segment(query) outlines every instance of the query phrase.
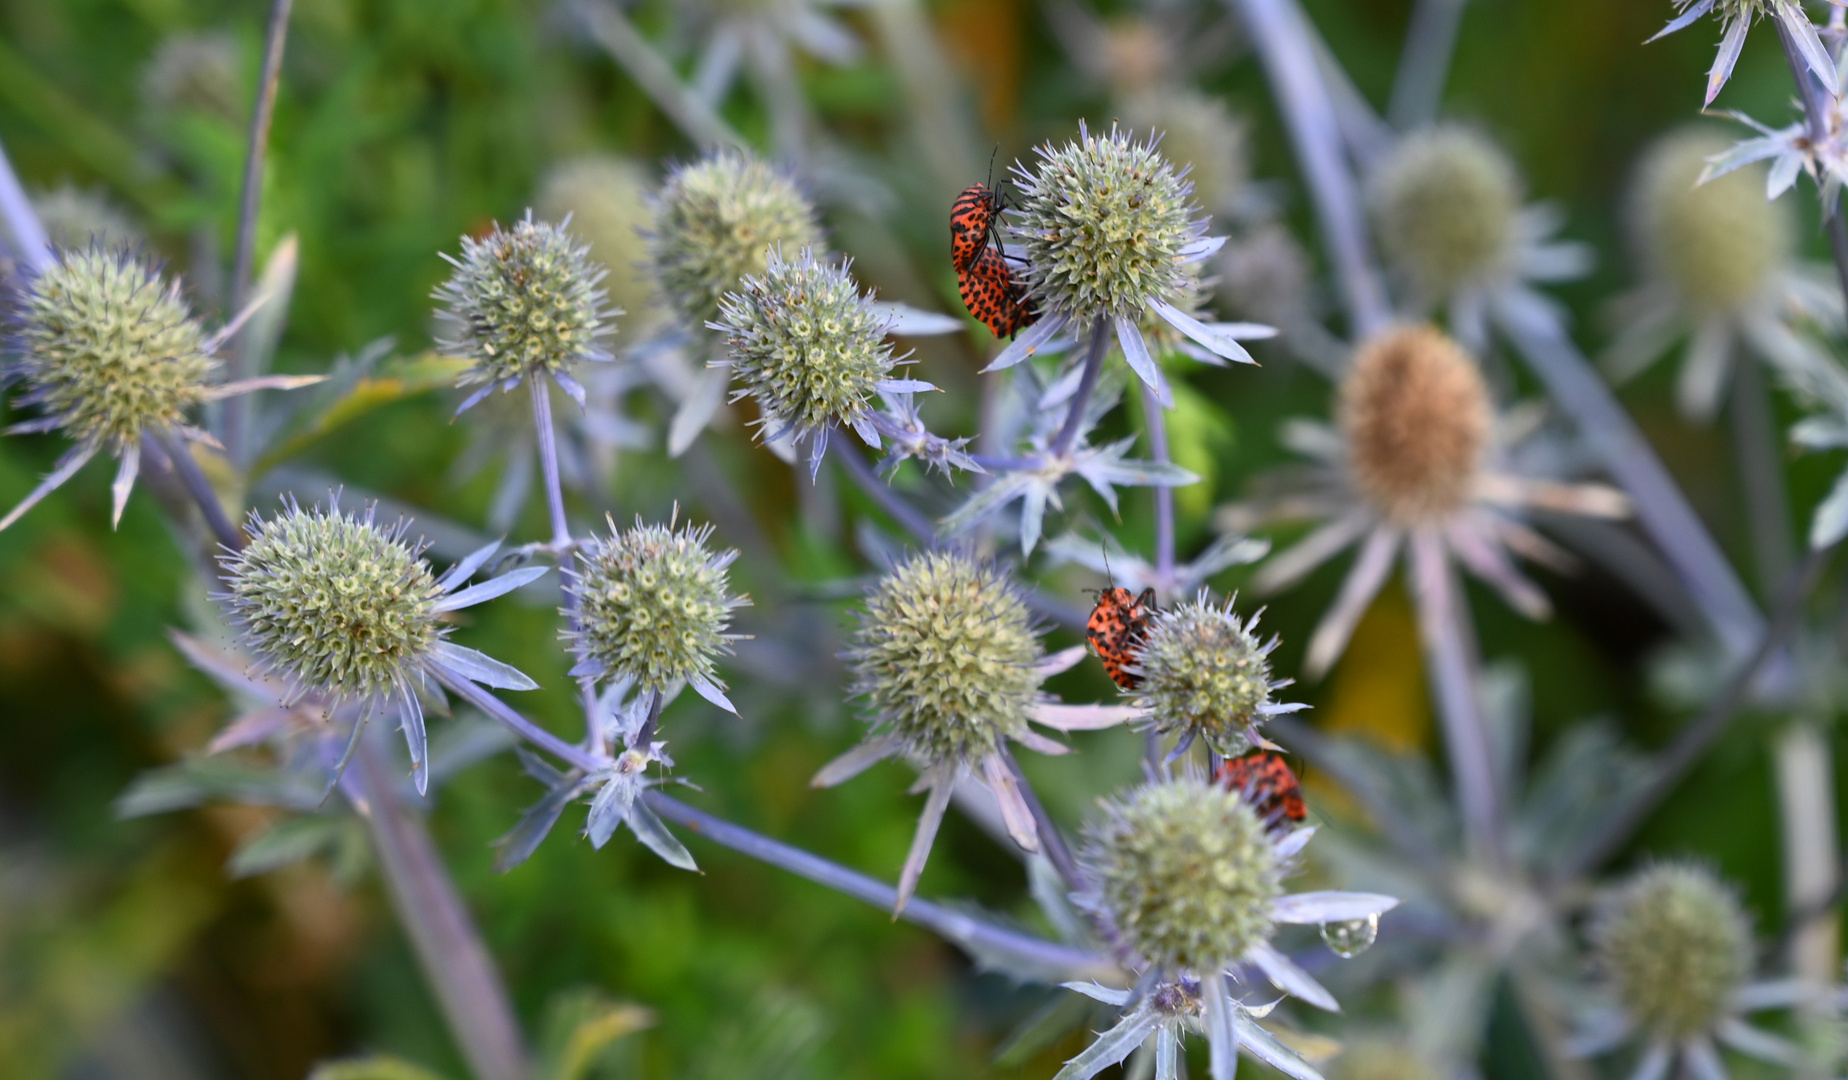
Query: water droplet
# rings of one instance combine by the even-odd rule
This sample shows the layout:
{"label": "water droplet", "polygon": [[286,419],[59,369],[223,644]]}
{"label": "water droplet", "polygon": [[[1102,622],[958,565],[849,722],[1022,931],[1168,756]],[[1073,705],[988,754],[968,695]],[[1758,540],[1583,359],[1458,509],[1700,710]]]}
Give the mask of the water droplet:
{"label": "water droplet", "polygon": [[1333,921],[1321,924],[1320,933],[1326,945],[1336,954],[1344,958],[1354,958],[1371,947],[1377,938],[1379,918],[1376,913],[1361,919]]}

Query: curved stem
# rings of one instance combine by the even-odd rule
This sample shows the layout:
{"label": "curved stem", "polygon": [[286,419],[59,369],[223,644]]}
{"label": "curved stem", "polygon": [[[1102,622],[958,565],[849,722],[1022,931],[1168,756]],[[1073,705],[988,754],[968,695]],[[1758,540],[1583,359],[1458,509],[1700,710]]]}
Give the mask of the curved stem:
{"label": "curved stem", "polygon": [[1106,320],[1100,315],[1094,321],[1080,384],[1072,398],[1067,416],[1053,443],[1051,454],[1056,460],[1069,457],[1083,423],[1083,417],[1099,380],[1107,345]]}
{"label": "curved stem", "polygon": [[[241,185],[240,206],[232,272],[229,311],[234,314],[243,311],[249,299],[267,149],[277,96],[292,0],[273,0],[266,35],[264,59],[251,119]],[[249,395],[239,395],[224,402],[225,445],[242,461],[242,442],[251,407]],[[256,373],[248,370],[251,358],[248,350],[237,349],[233,358],[233,379],[246,379]]]}
{"label": "curved stem", "polygon": [[362,737],[356,754],[364,806],[362,813],[374,843],[381,877],[455,1040],[477,1080],[523,1080],[531,1074],[524,1041],[515,1021],[507,992],[481,937],[418,814],[400,801],[395,777],[372,739]]}

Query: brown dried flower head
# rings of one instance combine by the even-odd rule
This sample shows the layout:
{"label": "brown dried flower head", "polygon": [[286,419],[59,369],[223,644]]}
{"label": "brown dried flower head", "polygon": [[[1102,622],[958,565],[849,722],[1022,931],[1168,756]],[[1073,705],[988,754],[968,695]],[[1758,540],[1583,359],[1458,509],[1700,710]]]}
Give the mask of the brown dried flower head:
{"label": "brown dried flower head", "polygon": [[1350,468],[1359,491],[1390,520],[1408,527],[1437,522],[1455,511],[1469,498],[1490,433],[1492,411],[1487,388],[1474,362],[1453,340],[1433,327],[1396,328],[1363,345],[1340,389],[1339,420],[1347,440]]}

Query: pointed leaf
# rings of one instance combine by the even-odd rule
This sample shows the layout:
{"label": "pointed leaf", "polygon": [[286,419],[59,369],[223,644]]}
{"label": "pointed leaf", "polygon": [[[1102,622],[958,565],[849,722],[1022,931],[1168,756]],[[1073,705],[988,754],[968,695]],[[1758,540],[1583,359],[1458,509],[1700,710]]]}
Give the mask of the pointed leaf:
{"label": "pointed leaf", "polygon": [[430,651],[446,669],[456,677],[498,689],[519,690],[538,689],[538,684],[516,669],[475,650],[453,644],[447,641],[438,641]]}
{"label": "pointed leaf", "polygon": [[543,576],[551,568],[544,566],[530,566],[511,571],[485,582],[445,595],[438,600],[433,609],[438,613],[466,608],[499,597]]}
{"label": "pointed leaf", "polygon": [[562,783],[545,793],[540,800],[523,812],[515,827],[495,842],[496,854],[493,866],[497,873],[506,873],[527,860],[554,827],[565,808],[575,796],[578,789],[576,784]]}
{"label": "pointed leaf", "polygon": [[627,822],[640,841],[658,856],[671,865],[687,871],[698,872],[698,866],[690,853],[670,831],[657,815],[641,801],[637,800],[631,806]]}

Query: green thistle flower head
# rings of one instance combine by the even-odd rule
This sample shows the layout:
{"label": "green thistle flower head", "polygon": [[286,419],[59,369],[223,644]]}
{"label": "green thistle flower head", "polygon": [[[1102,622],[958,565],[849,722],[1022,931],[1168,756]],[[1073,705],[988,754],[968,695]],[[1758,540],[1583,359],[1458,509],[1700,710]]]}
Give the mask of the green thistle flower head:
{"label": "green thistle flower head", "polygon": [[629,314],[628,326],[652,323],[658,318],[656,288],[646,266],[648,251],[642,231],[652,223],[646,204],[649,181],[641,164],[615,156],[593,155],[566,161],[546,172],[536,199],[536,211],[544,220],[568,221],[568,231],[587,242],[590,256],[609,271],[604,285],[611,303]]}
{"label": "green thistle flower head", "polygon": [[387,528],[376,524],[371,510],[351,517],[337,509],[304,511],[291,499],[281,513],[265,521],[253,512],[249,524],[250,542],[245,548],[220,560],[226,572],[225,600],[251,651],[301,692],[316,692],[337,700],[370,700],[405,691],[412,678],[420,678],[430,654],[443,636],[437,608],[442,591],[416,549],[405,540],[406,523]]}
{"label": "green thistle flower head", "polygon": [[850,262],[818,263],[808,248],[790,262],[773,250],[762,276],[746,276],[737,291],[726,296],[720,306],[721,321],[712,325],[726,334],[731,365],[740,384],[732,399],[755,398],[764,418],[759,425],[759,436],[775,438],[784,426],[805,433],[823,430],[832,424],[864,427],[867,423],[867,404],[894,364],[891,347],[884,338],[887,320],[874,312],[849,275]]}
{"label": "green thistle flower head", "polygon": [[1166,970],[1185,970],[1212,977],[1270,938],[1273,928],[1273,904],[1280,894],[1284,866],[1259,818],[1240,796],[1195,774],[1143,785],[1122,798],[1102,802],[1103,816],[1088,828],[1084,856],[1095,890],[1083,902],[1107,917],[1138,956]]}
{"label": "green thistle flower head", "polygon": [[1763,171],[1747,167],[1699,185],[1707,159],[1731,148],[1730,140],[1706,129],[1691,128],[1664,137],[1647,152],[1638,170],[1631,200],[1631,226],[1636,249],[1650,275],[1672,288],[1688,311],[1699,314],[1739,312],[1759,297],[1773,273],[1790,259],[1796,238],[1786,204],[1766,201]]}
{"label": "green thistle flower head", "polygon": [[1499,268],[1512,252],[1516,239],[1516,221],[1521,202],[1521,182],[1513,162],[1498,146],[1469,128],[1439,125],[1404,137],[1370,180],[1369,202],[1384,254],[1425,299],[1439,299]]}
{"label": "green thistle flower head", "polygon": [[1024,732],[1040,679],[1034,668],[1042,653],[1024,599],[999,569],[960,553],[934,551],[915,555],[885,576],[868,595],[866,610],[845,656],[853,676],[852,692],[865,697],[875,722],[887,726],[901,738],[910,757],[918,764],[975,763],[999,750],[1004,740]]}
{"label": "green thistle flower head", "polygon": [[656,200],[651,248],[654,276],[674,308],[689,325],[699,328],[720,317],[721,300],[738,288],[745,277],[765,273],[771,250],[795,251],[823,244],[814,208],[791,179],[771,166],[743,152],[727,148],[672,172]]}
{"label": "green thistle flower head", "polygon": [[146,239],[131,218],[100,190],[80,189],[67,182],[56,188],[34,195],[30,201],[54,248],[74,250],[93,245],[113,249],[138,248]]}
{"label": "green thistle flower head", "polygon": [[18,313],[12,373],[27,385],[19,402],[37,406],[56,427],[80,444],[120,449],[137,444],[143,430],[157,430],[181,422],[189,409],[209,396],[209,380],[218,366],[210,354],[211,341],[180,295],[177,283],[168,283],[154,266],[141,258],[95,246],[59,252],[53,265],[29,283]]}
{"label": "green thistle flower head", "polygon": [[1750,974],[1751,950],[1749,921],[1734,892],[1706,868],[1685,864],[1660,864],[1639,872],[1605,898],[1593,919],[1590,934],[1601,970],[1611,981],[1621,1005],[1636,1022],[1659,1037],[1677,1042],[1712,1030],[1727,1014],[1733,998]]}
{"label": "green thistle flower head", "polygon": [[1142,673],[1138,704],[1149,710],[1149,724],[1163,734],[1178,731],[1205,739],[1215,751],[1230,757],[1250,748],[1256,727],[1277,710],[1272,693],[1290,680],[1273,681],[1269,657],[1278,640],[1260,641],[1255,632],[1256,617],[1244,621],[1233,612],[1230,599],[1222,606],[1214,605],[1203,591],[1195,601],[1157,613],[1147,631],[1137,660]]}
{"label": "green thistle flower head", "polygon": [[1191,186],[1156,148],[1156,139],[1139,142],[1114,125],[1108,135],[1094,135],[1081,127],[1080,139],[1061,148],[1040,147],[1037,171],[1015,170],[1019,186],[1018,252],[1026,261],[1023,278],[1042,307],[1078,318],[1138,316],[1152,300],[1171,301],[1183,285],[1182,249],[1199,237],[1204,227],[1195,220]]}
{"label": "green thistle flower head", "polygon": [[438,314],[455,324],[458,333],[440,345],[475,363],[458,381],[460,385],[508,384],[534,372],[568,376],[568,369],[579,360],[609,360],[597,341],[611,332],[606,319],[617,312],[606,309],[602,268],[589,259],[589,250],[560,226],[533,219],[531,213],[508,230],[497,225],[486,238],[462,237],[462,258],[443,256],[454,268],[451,278],[432,295],[446,306]]}
{"label": "green thistle flower head", "polygon": [[567,587],[577,599],[580,629],[564,633],[579,662],[572,674],[612,680],[627,678],[652,691],[683,680],[705,695],[705,688],[724,685],[715,677],[714,658],[729,651],[731,610],[749,601],[730,595],[727,569],[737,556],[736,550],[715,554],[706,547],[713,527],[645,524],[638,518],[635,527],[618,533],[612,519],[608,538],[592,537],[581,553],[577,582]]}

